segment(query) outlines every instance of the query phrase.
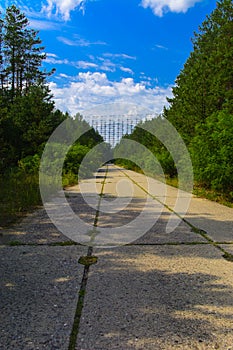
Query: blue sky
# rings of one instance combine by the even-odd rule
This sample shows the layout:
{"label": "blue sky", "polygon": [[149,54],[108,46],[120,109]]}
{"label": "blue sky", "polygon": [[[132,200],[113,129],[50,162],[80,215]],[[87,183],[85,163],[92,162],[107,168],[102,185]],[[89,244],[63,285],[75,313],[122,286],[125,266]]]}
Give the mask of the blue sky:
{"label": "blue sky", "polygon": [[212,0],[41,0],[7,0],[4,5],[4,8],[14,3],[25,13],[30,22],[32,27],[38,30],[47,54],[45,65],[48,70],[55,67],[57,71],[49,80],[51,90],[57,107],[63,111],[67,111],[72,115],[100,104],[116,102],[134,103],[160,113],[166,103],[166,96],[171,96],[171,87],[175,84],[175,80],[192,49],[191,37],[205,18],[216,7],[216,1]]}

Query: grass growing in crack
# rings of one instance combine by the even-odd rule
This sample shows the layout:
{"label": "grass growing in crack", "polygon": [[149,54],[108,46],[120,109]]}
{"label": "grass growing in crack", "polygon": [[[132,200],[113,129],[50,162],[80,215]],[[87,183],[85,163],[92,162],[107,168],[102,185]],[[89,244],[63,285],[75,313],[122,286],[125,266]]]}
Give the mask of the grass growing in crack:
{"label": "grass growing in crack", "polygon": [[84,267],[84,271],[80,289],[78,296],[78,300],[74,317],[74,320],[72,330],[70,335],[69,344],[68,350],[75,350],[76,348],[77,335],[78,335],[79,328],[82,312],[83,307],[84,303],[84,299],[86,291],[86,287],[89,269],[89,265]]}
{"label": "grass growing in crack", "polygon": [[57,242],[49,244],[52,246],[67,246],[80,245],[79,243],[72,241],[65,241],[63,242]]}
{"label": "grass growing in crack", "polygon": [[22,243],[18,241],[11,241],[10,243],[9,241],[9,246],[17,246],[22,245]]}
{"label": "grass growing in crack", "polygon": [[231,254],[227,252],[226,251],[223,255],[223,258],[228,261],[231,262],[233,262],[233,254]]}
{"label": "grass growing in crack", "polygon": [[83,265],[85,266],[89,266],[93,264],[97,263],[98,257],[94,256],[81,256],[78,261],[78,263]]}
{"label": "grass growing in crack", "polygon": [[79,293],[79,297],[75,315],[72,332],[71,331],[69,346],[68,350],[75,350],[76,346],[76,342],[79,326],[83,306],[84,302],[85,290],[80,290]]}

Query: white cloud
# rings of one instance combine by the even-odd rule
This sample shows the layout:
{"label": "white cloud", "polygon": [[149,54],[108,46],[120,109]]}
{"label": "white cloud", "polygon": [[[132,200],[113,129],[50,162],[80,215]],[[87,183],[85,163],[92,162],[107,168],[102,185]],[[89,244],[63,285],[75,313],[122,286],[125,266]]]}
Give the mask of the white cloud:
{"label": "white cloud", "polygon": [[166,96],[171,97],[171,87],[165,88],[157,86],[152,88],[147,86],[144,82],[137,83],[131,78],[125,78],[117,82],[115,81],[110,81],[105,73],[95,72],[95,73],[87,72],[83,73],[79,73],[77,77],[70,77],[70,83],[64,87],[60,87],[54,82],[50,82],[50,88],[54,96],[56,107],[63,111],[67,111],[74,116],[78,112],[82,113],[83,111],[102,104],[117,102],[124,103],[132,103],[140,105],[153,111],[156,113],[160,113],[166,103]]}
{"label": "white cloud", "polygon": [[58,36],[57,39],[58,40],[63,43],[69,46],[74,46],[87,47],[93,45],[106,45],[106,43],[101,41],[91,42],[88,41],[82,38],[78,38],[73,40],[60,36]]}
{"label": "white cloud", "polygon": [[188,9],[192,7],[197,3],[202,1],[204,0],[141,0],[141,5],[145,8],[151,8],[154,14],[158,16],[162,17],[164,13],[169,11],[177,13],[185,13]]}
{"label": "white cloud", "polygon": [[52,57],[57,58],[58,56],[56,54],[52,53],[46,53],[47,58],[48,57]]}
{"label": "white cloud", "polygon": [[56,22],[43,20],[31,19],[29,20],[30,24],[30,27],[34,29],[41,30],[59,30],[61,25],[61,24]]}
{"label": "white cloud", "polygon": [[166,50],[168,50],[168,48],[162,45],[156,44],[155,43],[155,47],[159,49]]}
{"label": "white cloud", "polygon": [[134,71],[133,73],[132,69],[125,67],[121,66],[119,67],[121,71],[131,74],[134,74]]}
{"label": "white cloud", "polygon": [[116,71],[117,65],[113,62],[111,60],[100,57],[98,57],[99,63],[100,61],[99,69],[105,71],[111,72],[115,72]]}
{"label": "white cloud", "polygon": [[131,56],[123,53],[118,54],[108,53],[104,53],[103,55],[104,57],[117,58],[127,59],[136,60],[136,57],[135,56]]}
{"label": "white cloud", "polygon": [[57,40],[69,46],[78,46],[77,41],[71,40],[67,38],[59,36],[58,35]]}
{"label": "white cloud", "polygon": [[[55,55],[51,54],[47,54],[47,56],[45,60],[46,63],[53,65],[66,65],[75,67],[79,69],[93,69],[97,70],[98,69],[102,71],[115,72],[117,67],[118,68],[126,72],[126,68],[125,70],[120,67],[119,67],[114,63],[101,57],[98,57],[96,61],[97,63],[86,61],[81,60],[79,61],[71,61],[66,58],[62,59],[60,59]],[[131,69],[127,69],[129,73],[131,73]]]}
{"label": "white cloud", "polygon": [[69,61],[68,59],[64,58],[65,59],[60,59],[54,54],[47,54],[45,61],[47,63],[55,65],[67,65],[75,67],[79,69],[87,69],[91,68],[96,69],[98,68],[98,65],[92,62],[84,61]]}
{"label": "white cloud", "polygon": [[62,73],[58,75],[62,78],[68,78],[70,77],[66,74]]}
{"label": "white cloud", "polygon": [[71,61],[66,58],[61,59],[56,56],[55,54],[49,53],[46,56],[45,62],[52,65],[66,65],[70,66],[75,67],[78,69],[82,69],[86,70],[90,69],[103,71],[108,72],[114,72],[118,69],[126,73],[133,74],[135,73],[130,69],[130,68],[122,66],[111,61],[111,60],[101,57],[93,58],[92,61],[93,62],[81,60],[77,61]]}
{"label": "white cloud", "polygon": [[[128,60],[136,60],[136,57],[127,55],[128,54],[121,53],[117,54],[109,53],[104,53],[102,57],[97,57],[97,61],[101,64],[99,64],[99,69],[103,71],[115,72],[117,70],[115,69],[120,69],[122,71],[126,73],[133,74],[133,73],[132,69],[129,68],[124,66],[122,62],[123,61],[127,59]],[[93,56],[92,59],[94,59]]]}
{"label": "white cloud", "polygon": [[[50,53],[46,55],[47,57],[45,61],[46,63],[54,65],[58,64],[61,65],[67,65],[86,70],[90,69],[102,71],[107,72],[114,72],[118,70],[131,75],[135,73],[133,71],[130,67],[125,67],[122,63],[116,62],[113,61],[105,57],[110,57],[113,58],[111,54],[107,56],[104,53],[103,57],[99,57],[89,56],[90,60],[91,61],[78,60],[80,61],[71,61],[66,58],[62,59],[58,58],[55,54]],[[125,59],[127,55],[123,55],[119,54],[117,56],[123,57]],[[113,55],[114,57],[117,55]]]}
{"label": "white cloud", "polygon": [[45,60],[46,63],[53,64],[53,65],[60,64],[70,65],[73,66],[77,64],[74,62],[69,61],[68,59],[57,59],[56,57],[47,55],[46,59]]}
{"label": "white cloud", "polygon": [[77,68],[85,69],[92,68],[98,68],[98,65],[94,63],[86,61],[78,61],[76,67],[77,65]]}
{"label": "white cloud", "polygon": [[48,17],[50,17],[54,14],[57,16],[61,16],[67,22],[70,18],[70,12],[76,9],[77,8],[83,11],[84,11],[84,7],[86,2],[86,0],[47,0],[47,5],[42,6],[42,11],[46,13]]}

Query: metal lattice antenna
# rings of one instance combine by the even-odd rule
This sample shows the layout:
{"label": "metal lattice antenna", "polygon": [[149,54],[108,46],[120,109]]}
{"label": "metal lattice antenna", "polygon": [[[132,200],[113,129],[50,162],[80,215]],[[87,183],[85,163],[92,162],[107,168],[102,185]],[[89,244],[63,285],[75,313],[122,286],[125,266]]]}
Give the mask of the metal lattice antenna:
{"label": "metal lattice antenna", "polygon": [[152,113],[148,114],[131,114],[127,113],[127,114],[121,113],[123,114],[117,114],[99,115],[95,114],[84,116],[84,118],[94,129],[98,131],[101,136],[103,137],[104,141],[110,143],[114,147],[121,139],[125,134],[131,134],[133,130],[138,123],[142,121],[149,120],[156,115],[152,115]]}

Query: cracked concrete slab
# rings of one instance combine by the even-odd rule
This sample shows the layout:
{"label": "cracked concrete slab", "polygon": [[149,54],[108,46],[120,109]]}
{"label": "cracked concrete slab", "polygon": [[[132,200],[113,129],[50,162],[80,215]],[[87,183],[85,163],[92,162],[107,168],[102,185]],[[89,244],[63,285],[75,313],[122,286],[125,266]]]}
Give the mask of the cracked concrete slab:
{"label": "cracked concrete slab", "polygon": [[[70,206],[73,212],[92,227],[95,221],[97,231],[106,228],[99,243],[122,243],[123,247],[103,249],[94,248],[93,254],[98,256],[97,264],[90,266],[84,290],[80,289],[84,267],[78,263],[79,256],[87,254],[87,247],[66,244],[74,244],[66,235],[61,233],[51,222],[44,209],[37,210],[12,228],[1,231],[0,241],[1,265],[1,329],[0,347],[4,349],[34,350],[39,349],[68,350],[71,330],[75,328],[79,332],[75,350],[128,350],[181,349],[188,350],[233,349],[233,291],[232,262],[223,259],[224,251],[233,254],[232,244],[226,244],[232,242],[232,210],[216,203],[193,197],[184,222],[177,217],[172,217],[175,224],[179,221],[175,229],[171,231],[167,230],[168,219],[171,218],[171,211],[160,204],[165,198],[167,206],[174,206],[178,190],[169,186],[164,198],[164,185],[153,179],[146,179],[143,175],[116,168],[110,166],[107,179],[104,170],[91,179],[84,181],[83,192],[76,186],[65,191],[67,199],[66,206]],[[80,330],[75,324],[74,319],[81,290],[84,301],[81,317]],[[61,204],[59,215],[60,222],[67,219]],[[130,240],[126,235],[130,233],[141,233],[136,240]],[[48,211],[53,212],[57,203],[51,203]],[[187,200],[189,195],[181,191],[181,199]],[[207,238],[198,230],[206,230]],[[212,244],[211,239],[218,243],[218,247]],[[146,228],[149,219],[153,224]],[[153,196],[157,196],[160,201],[154,201]],[[149,197],[149,205],[144,209]],[[146,215],[140,217],[142,210]],[[125,242],[132,244],[124,247]],[[129,176],[133,181],[129,184]],[[142,189],[148,185],[147,191]],[[120,228],[116,236],[115,230]]]}
{"label": "cracked concrete slab", "polygon": [[[9,228],[5,228],[0,230],[0,244],[9,244],[13,243],[26,244],[43,244],[45,245],[50,244],[63,243],[71,240],[64,234],[58,230],[51,220],[48,214],[53,213],[53,210],[57,210],[56,206],[52,201],[47,213],[44,208],[39,209],[29,214],[18,223]],[[93,224],[96,210],[88,205],[80,193],[71,194],[67,191],[67,201],[73,211],[85,222],[91,225]]]}
{"label": "cracked concrete slab", "polygon": [[[186,215],[181,215],[191,224],[196,227],[202,230],[206,231],[210,238],[217,242],[233,242],[233,209],[212,201],[205,199],[196,197],[193,194],[190,198],[190,202]],[[165,186],[154,179],[150,179],[150,186],[152,189],[151,194],[156,196],[160,200],[173,210],[177,199],[178,189],[170,186],[166,186],[166,194],[163,198],[161,186]],[[143,181],[143,175],[139,174],[134,179],[139,182],[140,186],[141,186],[147,189],[147,181],[144,179]],[[181,191],[179,195],[185,199],[187,199],[190,195],[183,191]],[[134,172],[130,172],[126,170],[122,170],[125,172],[131,177],[134,177]]]}
{"label": "cracked concrete slab", "polygon": [[1,295],[0,300],[1,318],[0,341],[0,349],[32,350],[37,349],[67,349],[78,297],[79,290],[83,272],[83,267],[77,263],[80,255],[86,254],[86,248],[77,246],[55,247],[41,246],[34,247],[28,246],[6,247],[1,246],[0,251],[0,263],[1,285],[0,291]]}
{"label": "cracked concrete slab", "polygon": [[120,350],[184,349],[188,350],[201,349],[232,349],[233,339],[233,291],[232,264],[221,258],[221,253],[212,246],[156,246],[150,247],[132,246],[103,251],[95,250],[94,254],[99,256],[97,264],[91,268],[88,281],[80,328],[76,346],[76,350],[107,350],[111,349]]}

